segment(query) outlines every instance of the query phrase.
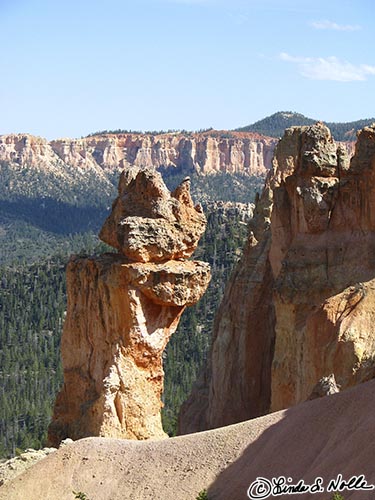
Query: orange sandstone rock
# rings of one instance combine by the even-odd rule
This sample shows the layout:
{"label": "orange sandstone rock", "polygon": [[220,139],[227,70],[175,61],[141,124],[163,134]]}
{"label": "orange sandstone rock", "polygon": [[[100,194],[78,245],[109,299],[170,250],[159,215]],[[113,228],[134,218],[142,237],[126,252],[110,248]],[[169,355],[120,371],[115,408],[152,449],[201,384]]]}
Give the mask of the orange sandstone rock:
{"label": "orange sandstone rock", "polygon": [[[67,269],[68,306],[61,347],[64,372],[64,384],[56,400],[53,417],[49,430],[49,441],[56,445],[67,436],[74,439],[90,436],[102,436],[132,439],[162,438],[166,436],[162,428],[160,412],[163,381],[162,354],[170,337],[175,331],[184,308],[197,302],[205,291],[210,279],[209,265],[198,261],[168,260],[161,262],[135,262],[121,254],[105,254],[99,257],[72,258]],[[179,211],[194,210],[187,185],[178,188],[172,207],[163,204],[165,199],[170,200],[169,193],[156,172],[137,169],[122,177],[120,185],[126,176],[138,179],[130,205],[133,214],[139,213],[139,226],[153,208],[160,213],[176,207]],[[160,248],[164,243],[156,232],[154,254],[159,255]],[[148,186],[147,194],[142,198],[142,189],[144,179]],[[198,212],[202,231],[205,224],[204,215]],[[142,247],[142,234],[140,230],[138,243]],[[150,244],[146,250],[152,261]],[[146,233],[145,241],[149,242],[150,234]],[[182,229],[179,234],[182,240],[184,234]],[[181,199],[184,207],[177,206]],[[161,217],[158,224],[164,224]]]}
{"label": "orange sandstone rock", "polygon": [[288,129],[276,149],[273,165],[250,224],[249,239],[243,255],[228,285],[216,318],[210,362],[194,392],[181,410],[180,429],[182,433],[229,424],[288,407],[308,398],[319,380],[333,374],[341,390],[370,378],[375,375],[375,207],[375,126],[365,128],[359,134],[354,156],[350,162],[343,147],[334,143],[327,127],[320,123],[310,127],[294,127]]}
{"label": "orange sandstone rock", "polygon": [[200,206],[194,207],[190,194],[190,181],[188,177],[171,194],[164,184],[161,175],[153,170],[134,167],[123,172],[120,178],[119,187],[119,194],[113,205],[111,214],[104,224],[99,236],[103,241],[116,248],[130,259],[138,262],[161,261],[172,259],[188,258],[192,255],[206,226],[206,219]]}

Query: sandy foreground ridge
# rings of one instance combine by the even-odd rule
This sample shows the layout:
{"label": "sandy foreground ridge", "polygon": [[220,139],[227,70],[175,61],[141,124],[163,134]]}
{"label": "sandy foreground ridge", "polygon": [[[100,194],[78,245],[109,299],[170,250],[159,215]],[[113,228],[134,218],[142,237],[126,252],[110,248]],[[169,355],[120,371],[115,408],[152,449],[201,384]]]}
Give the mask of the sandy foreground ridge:
{"label": "sandy foreground ridge", "polygon": [[[259,475],[268,479],[281,476],[291,476],[294,484],[303,478],[307,484],[312,484],[317,476],[322,476],[324,492],[315,494],[283,495],[279,498],[329,500],[333,494],[326,490],[329,481],[341,474],[344,479],[364,474],[368,484],[375,484],[375,446],[374,431],[375,411],[374,380],[339,394],[300,404],[292,408],[242,423],[204,432],[164,440],[136,441],[101,438],[86,438],[63,447],[40,461],[20,475],[0,488],[0,500],[74,500],[73,491],[85,493],[89,500],[194,500],[201,490],[208,489],[209,500],[246,500],[248,487]],[[375,498],[375,491],[353,491],[343,490],[345,500],[371,500]]]}

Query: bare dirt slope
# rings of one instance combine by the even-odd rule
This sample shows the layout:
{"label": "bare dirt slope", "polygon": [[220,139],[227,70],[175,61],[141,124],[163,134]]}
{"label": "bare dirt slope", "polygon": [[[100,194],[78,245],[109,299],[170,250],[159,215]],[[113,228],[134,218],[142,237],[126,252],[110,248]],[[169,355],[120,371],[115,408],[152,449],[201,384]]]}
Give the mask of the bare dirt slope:
{"label": "bare dirt slope", "polygon": [[[367,481],[375,484],[375,469],[374,465],[375,447],[374,431],[375,415],[375,380],[338,394],[301,404],[291,409],[242,423],[210,431],[165,440],[140,442],[114,439],[96,438],[83,439],[60,449],[39,462],[15,479],[0,488],[0,500],[74,500],[73,491],[86,493],[88,500],[195,500],[199,491],[207,487],[210,500],[238,500],[247,498],[246,489],[259,476],[270,478],[282,475],[291,476],[296,483],[301,477],[311,484],[316,476],[323,476],[325,487],[329,480],[341,473],[346,479],[354,475],[365,474]],[[375,498],[375,491],[359,492],[343,491],[345,500],[371,500]],[[279,497],[304,499],[329,500],[333,494],[326,492],[318,494]]]}

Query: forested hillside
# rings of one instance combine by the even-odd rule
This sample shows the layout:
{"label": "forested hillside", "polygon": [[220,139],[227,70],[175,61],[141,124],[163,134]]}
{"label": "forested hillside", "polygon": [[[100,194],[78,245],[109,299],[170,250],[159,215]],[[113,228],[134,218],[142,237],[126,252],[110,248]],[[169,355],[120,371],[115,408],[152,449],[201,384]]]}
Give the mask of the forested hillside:
{"label": "forested hillside", "polygon": [[64,168],[60,165],[50,165],[46,168],[21,167],[15,163],[2,163],[0,165],[0,244],[1,248],[0,264],[26,261],[35,262],[44,257],[50,257],[58,253],[70,253],[96,244],[98,230],[107,213],[116,192],[118,177],[98,178]]}
{"label": "forested hillside", "polygon": [[[61,186],[57,185],[55,192],[49,178],[35,172],[27,177],[28,181],[25,185],[18,179],[16,171],[13,178],[7,168],[8,183],[0,186],[0,264],[27,261],[37,261],[41,258],[53,256],[57,253],[67,254],[94,247],[98,242],[97,234],[108,213],[117,190],[118,177],[112,177],[110,188],[103,189],[102,183],[91,182],[87,184],[87,189],[75,198],[69,193],[70,187],[66,186],[66,194],[61,195]],[[253,200],[255,191],[262,188],[263,178],[237,174],[220,174],[208,176],[200,176],[196,172],[176,171],[167,168],[162,174],[169,188],[174,189],[189,172],[192,182],[192,195],[194,199],[206,204],[217,200],[241,202],[246,203]],[[31,196],[27,193],[28,183],[38,185],[40,189]],[[41,196],[44,184],[49,196]],[[9,185],[16,186],[16,190],[10,189]],[[0,177],[4,171],[0,170]]]}
{"label": "forested hillside", "polygon": [[[236,129],[237,131],[248,132],[255,132],[272,137],[282,137],[283,134],[286,128],[293,126],[311,125],[319,121],[319,118],[313,119],[305,116],[299,113],[292,112],[278,112],[253,124]],[[338,122],[327,122],[326,124],[330,129],[335,140],[340,141],[355,141],[357,131],[368,125],[375,122],[375,118],[368,118],[355,121],[342,123]]]}
{"label": "forested hillside", "polygon": [[65,264],[62,259],[57,258],[31,265],[19,265],[0,268],[0,389],[0,456],[14,454],[17,447],[22,449],[29,447],[40,448],[45,438],[45,433],[49,420],[53,398],[61,383],[62,375],[59,351],[60,339],[66,300],[64,270]]}

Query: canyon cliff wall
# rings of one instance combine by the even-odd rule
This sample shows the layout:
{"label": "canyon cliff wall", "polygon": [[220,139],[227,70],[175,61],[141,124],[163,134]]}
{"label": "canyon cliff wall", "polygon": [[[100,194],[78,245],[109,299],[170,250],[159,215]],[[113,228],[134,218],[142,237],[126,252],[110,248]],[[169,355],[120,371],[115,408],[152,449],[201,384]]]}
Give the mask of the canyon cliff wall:
{"label": "canyon cliff wall", "polygon": [[114,202],[112,212],[101,230],[101,238],[117,248],[118,254],[109,253],[98,257],[72,257],[67,269],[68,305],[61,346],[64,375],[64,384],[56,400],[53,417],[49,430],[49,442],[55,446],[68,437],[75,439],[90,436],[97,436],[141,439],[166,437],[161,424],[160,408],[164,374],[162,364],[162,354],[170,337],[176,329],[181,315],[186,306],[196,303],[205,291],[210,279],[209,265],[202,262],[185,260],[193,254],[206,225],[206,219],[200,206],[194,206],[190,196],[190,182],[188,178],[171,194],[165,186],[160,175],[153,170],[134,167],[123,172],[120,178],[118,198]]}
{"label": "canyon cliff wall", "polygon": [[101,175],[121,171],[124,167],[135,166],[162,168],[173,168],[187,170],[194,170],[204,175],[221,172],[228,173],[242,173],[250,175],[264,174],[271,166],[273,153],[277,140],[254,133],[238,132],[212,132],[194,134],[172,133],[156,135],[146,134],[109,134],[92,136],[80,139],[61,139],[48,142],[46,139],[25,134],[12,134],[0,136],[0,161],[24,166],[40,168],[52,168],[56,165],[89,171]]}
{"label": "canyon cliff wall", "polygon": [[243,255],[228,285],[216,318],[210,360],[191,396],[182,408],[180,416],[180,433],[186,433],[229,424],[288,407],[308,399],[320,379],[333,374],[341,390],[371,378],[375,372],[375,126],[365,128],[359,134],[354,156],[350,162],[345,148],[334,143],[328,130],[322,123],[309,127],[295,127],[288,129],[276,149],[272,169],[268,175],[262,195],[257,201],[253,219],[250,224],[248,242]]}

